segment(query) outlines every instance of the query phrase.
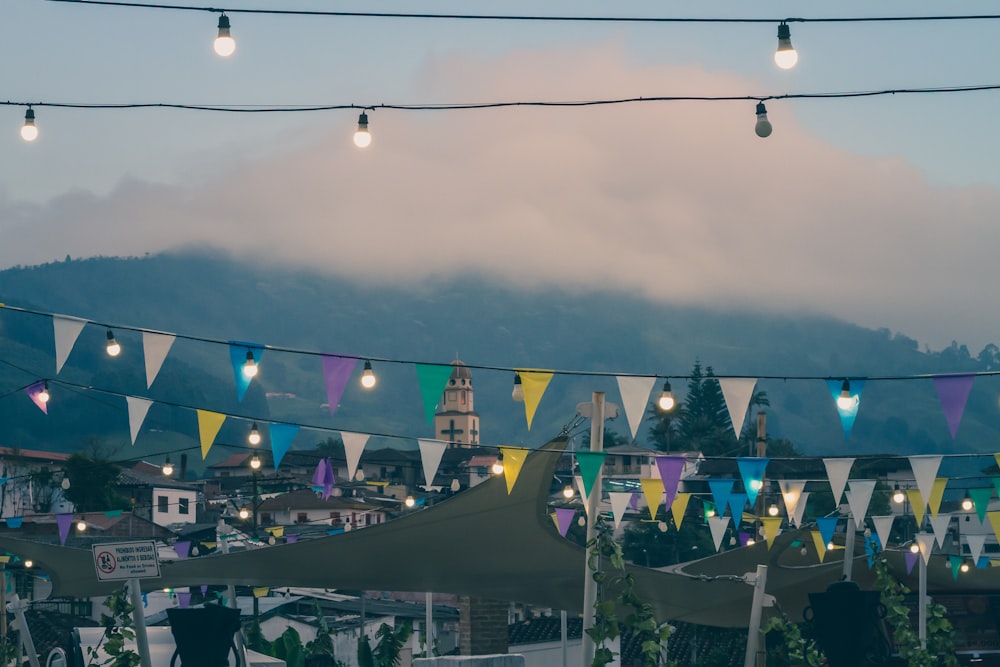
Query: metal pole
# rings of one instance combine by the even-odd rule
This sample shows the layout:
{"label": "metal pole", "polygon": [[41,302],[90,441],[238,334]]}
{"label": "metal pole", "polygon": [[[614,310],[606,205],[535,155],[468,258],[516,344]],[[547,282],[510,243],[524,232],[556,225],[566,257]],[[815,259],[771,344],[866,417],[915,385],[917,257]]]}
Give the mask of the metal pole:
{"label": "metal pole", "polygon": [[433,640],[434,636],[433,623],[432,592],[425,592],[425,633],[426,657],[433,657]]}
{"label": "metal pole", "polygon": [[7,603],[6,598],[7,576],[5,563],[0,563],[0,635],[5,641],[8,633],[6,609]]}
{"label": "metal pole", "polygon": [[752,667],[756,665],[760,636],[760,623],[767,576],[767,565],[757,565],[750,619],[748,627],[748,639],[745,654],[744,667]]}
{"label": "metal pole", "polygon": [[855,543],[857,528],[853,515],[848,514],[847,527],[845,538],[845,551],[843,559],[843,580],[848,581],[852,580]]}
{"label": "metal pole", "polygon": [[31,667],[40,667],[37,652],[25,617],[24,610],[26,606],[26,602],[21,600],[16,592],[11,596],[11,605],[14,612],[24,653],[28,656],[29,662]]}
{"label": "metal pole", "polygon": [[[594,627],[597,586],[589,567],[593,546],[586,549],[583,611],[582,664],[586,667],[592,664],[596,651],[596,646],[585,630]],[[592,401],[590,452],[603,452],[603,440],[605,405],[605,392],[593,392]],[[596,519],[602,494],[602,470],[599,470],[587,501],[587,545],[591,544],[596,535]]]}
{"label": "metal pole", "polygon": [[566,610],[561,610],[560,615],[561,643],[562,663],[562,667],[568,667],[568,623]]}
{"label": "metal pole", "polygon": [[152,665],[144,616],[143,604],[140,583],[138,579],[133,578],[127,581],[127,585],[133,608],[132,615],[133,621],[135,628],[135,638],[142,667],[151,667]]}
{"label": "metal pole", "polygon": [[927,569],[925,560],[921,552],[919,560],[918,581],[919,581],[918,604],[918,634],[922,650],[926,649],[927,629],[927,607],[928,603],[927,592]]}

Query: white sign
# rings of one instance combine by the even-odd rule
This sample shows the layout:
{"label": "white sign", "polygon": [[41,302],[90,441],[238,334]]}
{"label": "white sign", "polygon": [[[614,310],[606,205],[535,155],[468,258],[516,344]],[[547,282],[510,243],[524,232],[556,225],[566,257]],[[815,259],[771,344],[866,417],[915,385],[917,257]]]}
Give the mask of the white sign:
{"label": "white sign", "polygon": [[92,547],[98,581],[152,578],[160,578],[160,571],[156,547],[154,541],[139,541],[137,542],[121,542],[93,545]]}

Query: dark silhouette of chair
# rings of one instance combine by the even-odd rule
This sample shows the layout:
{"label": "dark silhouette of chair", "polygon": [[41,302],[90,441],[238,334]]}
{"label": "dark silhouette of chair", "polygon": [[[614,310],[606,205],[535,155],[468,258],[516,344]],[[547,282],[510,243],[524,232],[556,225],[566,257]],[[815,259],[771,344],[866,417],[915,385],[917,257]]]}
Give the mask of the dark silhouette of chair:
{"label": "dark silhouette of chair", "polygon": [[240,614],[239,610],[214,604],[208,604],[200,608],[171,608],[166,610],[176,648],[170,662],[170,667],[175,667],[175,663],[179,657],[181,667],[225,667],[229,665],[228,654],[231,650],[235,659],[235,667],[241,667],[240,657],[234,641],[235,633],[241,630]]}

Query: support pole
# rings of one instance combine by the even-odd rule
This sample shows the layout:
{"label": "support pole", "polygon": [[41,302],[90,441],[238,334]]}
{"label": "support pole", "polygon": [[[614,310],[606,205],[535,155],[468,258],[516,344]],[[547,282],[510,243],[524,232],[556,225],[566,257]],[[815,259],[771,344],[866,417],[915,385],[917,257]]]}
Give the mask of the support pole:
{"label": "support pole", "polygon": [[433,594],[430,592],[425,592],[425,634],[426,657],[430,658],[434,655],[433,650],[434,629],[433,626],[433,610],[432,606]]}
{"label": "support pole", "polygon": [[848,581],[852,580],[855,545],[857,529],[857,525],[852,514],[848,514],[847,525],[845,536],[845,551],[843,559],[843,580]]}
{"label": "support pole", "polygon": [[[217,523],[217,543],[222,554],[227,554],[229,551],[228,541],[225,539],[227,526],[221,517]],[[242,659],[244,665],[249,665],[248,658],[247,648],[243,640],[243,632],[237,632],[234,639],[238,652]],[[227,587],[227,593],[230,605],[235,609],[239,610],[239,607],[234,585],[230,583]]]}
{"label": "support pole", "polygon": [[748,639],[745,652],[744,667],[754,667],[757,663],[757,657],[760,640],[760,626],[767,574],[767,565],[757,564],[750,619],[748,627]]}
{"label": "support pole", "polygon": [[[24,610],[27,602],[21,601],[17,593],[13,593],[10,601],[13,612],[14,611],[22,646],[24,653],[28,656],[30,667],[40,667],[37,652],[25,617]],[[4,615],[7,610],[3,610]]]}
{"label": "support pole", "polygon": [[927,608],[928,604],[927,589],[927,568],[925,560],[921,552],[919,560],[918,583],[919,588],[918,595],[918,635],[922,649],[926,649],[927,631]]}
{"label": "support pole", "polygon": [[560,615],[561,645],[562,663],[562,667],[568,667],[568,622],[566,610],[561,610]]}
{"label": "support pole", "polygon": [[139,579],[132,578],[127,581],[127,585],[130,597],[130,601],[133,607],[132,615],[135,633],[137,647],[142,667],[152,667],[150,652],[145,622],[141,588]]}
{"label": "support pole", "polygon": [[[592,664],[596,651],[596,645],[587,633],[587,629],[593,628],[595,619],[595,606],[597,594],[597,586],[589,567],[591,557],[594,547],[590,546],[586,549],[583,610],[582,663],[584,667],[588,667]],[[603,452],[603,441],[605,406],[605,392],[593,392],[592,400],[590,452]],[[596,519],[602,494],[602,471],[599,471],[586,501],[587,513],[587,529],[586,538],[589,546],[596,536]]]}

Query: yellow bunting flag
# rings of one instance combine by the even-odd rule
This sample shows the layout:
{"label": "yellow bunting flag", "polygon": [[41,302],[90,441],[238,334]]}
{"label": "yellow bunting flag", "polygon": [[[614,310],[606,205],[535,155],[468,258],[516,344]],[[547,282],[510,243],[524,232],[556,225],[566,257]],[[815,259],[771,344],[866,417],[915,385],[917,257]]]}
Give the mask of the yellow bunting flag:
{"label": "yellow bunting flag", "polygon": [[937,518],[947,483],[947,478],[936,478],[933,483],[928,502],[931,515],[933,518]]}
{"label": "yellow bunting flag", "polygon": [[550,371],[535,371],[518,369],[517,373],[521,376],[527,425],[530,430],[534,415],[541,399],[546,390],[549,383],[553,377],[554,373]]}
{"label": "yellow bunting flag", "polygon": [[995,460],[999,468],[1000,466],[1000,453],[996,453],[995,455],[994,453]]}
{"label": "yellow bunting flag", "polygon": [[820,562],[824,561],[827,548],[820,531],[812,531],[811,533],[813,540]]}
{"label": "yellow bunting flag", "polygon": [[557,530],[557,532],[560,528],[558,521],[557,514],[553,512],[549,514],[549,515],[553,522]]}
{"label": "yellow bunting flag", "polygon": [[266,597],[269,592],[269,587],[253,587],[253,596],[256,598]]}
{"label": "yellow bunting flag", "polygon": [[926,508],[926,504],[919,490],[920,489],[907,489],[906,494],[910,503],[911,507],[913,511],[917,526],[921,525]]}
{"label": "yellow bunting flag", "polygon": [[779,533],[782,521],[782,517],[762,517],[761,522],[764,529],[765,537],[768,549],[770,549],[774,540]]}
{"label": "yellow bunting flag", "polygon": [[274,537],[278,538],[279,537],[283,537],[285,526],[275,526],[271,527],[265,528],[266,532],[267,532]]}
{"label": "yellow bunting flag", "polygon": [[197,414],[199,429],[201,449],[203,460],[207,457],[207,453],[211,448],[215,438],[222,426],[226,418],[224,414],[198,409]]}
{"label": "yellow bunting flag", "polygon": [[664,485],[661,479],[657,478],[645,478],[640,481],[650,514],[650,520],[655,520],[658,509],[661,499],[664,495],[665,491]]}
{"label": "yellow bunting flag", "polygon": [[993,529],[995,535],[1000,542],[1000,511],[987,511],[987,516]]}
{"label": "yellow bunting flag", "polygon": [[671,511],[673,516],[675,528],[679,531],[692,493],[677,493],[671,507]]}
{"label": "yellow bunting flag", "polygon": [[529,451],[525,448],[504,446],[500,446],[499,450],[503,458],[503,472],[507,487],[508,495],[511,493]]}
{"label": "yellow bunting flag", "polygon": [[210,549],[214,549],[217,547],[217,543],[214,541],[204,541],[199,543],[206,548]]}

